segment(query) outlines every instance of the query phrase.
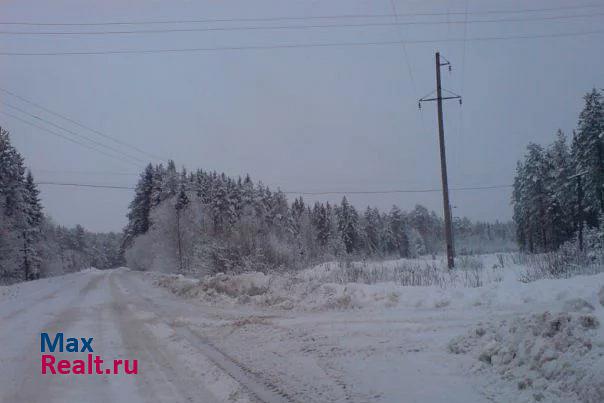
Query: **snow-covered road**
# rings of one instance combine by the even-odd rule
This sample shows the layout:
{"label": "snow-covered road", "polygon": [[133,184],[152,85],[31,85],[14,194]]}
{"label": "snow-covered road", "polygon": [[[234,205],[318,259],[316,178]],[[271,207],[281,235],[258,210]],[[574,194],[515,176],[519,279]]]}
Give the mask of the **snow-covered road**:
{"label": "snow-covered road", "polygon": [[[217,402],[230,400],[274,402],[289,401],[288,397],[278,387],[259,378],[246,368],[214,347],[200,335],[178,322],[193,307],[160,290],[153,290],[134,273],[124,270],[101,271],[90,270],[58,278],[47,279],[5,288],[0,309],[1,382],[0,402]],[[138,359],[140,372],[136,375],[41,375],[40,335],[43,331],[52,335],[61,331],[67,337],[94,337],[94,353],[107,358]],[[85,353],[65,353],[56,354],[57,358],[85,359]]]}
{"label": "snow-covered road", "polygon": [[[440,310],[432,308],[332,311],[311,313],[259,309],[245,306],[213,307],[191,299],[184,299],[154,284],[150,276],[124,269],[102,271],[92,270],[0,288],[0,402],[221,402],[225,401],[296,402],[402,402],[467,402],[500,401],[508,393],[486,385],[494,380],[487,377],[467,376],[467,368],[473,363],[469,356],[449,354],[446,347],[451,338],[464,333],[478,321],[492,319],[493,311]],[[94,353],[108,359],[138,359],[140,373],[132,375],[41,375],[40,332],[64,333],[66,337],[94,337]],[[86,353],[56,353],[57,358],[84,358]],[[502,318],[510,313],[500,312]]]}

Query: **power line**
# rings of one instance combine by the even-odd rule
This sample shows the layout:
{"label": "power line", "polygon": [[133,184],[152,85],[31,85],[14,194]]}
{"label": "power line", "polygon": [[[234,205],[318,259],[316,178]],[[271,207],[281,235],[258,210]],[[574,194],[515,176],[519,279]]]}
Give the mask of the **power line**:
{"label": "power line", "polygon": [[[145,29],[141,30],[97,31],[0,31],[0,35],[18,35],[41,36],[49,36],[82,35],[86,36],[95,35],[117,35],[140,34],[173,33],[200,32],[233,31],[268,30],[290,30],[305,29],[328,28],[355,28],[401,26],[457,24],[499,23],[516,22],[555,21],[582,18],[589,18],[602,17],[604,13],[592,13],[588,14],[518,18],[480,20],[429,21],[421,21],[401,22],[397,20],[393,22],[379,22],[344,24],[293,25],[269,26],[214,27],[192,28]],[[398,14],[392,14],[396,19]]]}
{"label": "power line", "polygon": [[[389,190],[367,191],[337,191],[315,192],[306,192],[284,191],[282,193],[289,194],[316,195],[354,194],[385,194],[408,193],[423,193],[442,192],[442,189],[436,188],[432,188],[428,189],[403,189]],[[493,185],[489,186],[478,186],[464,187],[450,188],[452,189],[461,191],[480,190],[484,190],[504,188],[509,188],[514,187],[511,185]]]}
{"label": "power line", "polygon": [[122,162],[128,163],[137,167],[141,168],[143,167],[133,162],[105,152],[104,151],[77,140],[56,132],[45,127],[28,121],[6,111],[0,110],[0,113],[13,118],[21,122],[37,128],[47,132],[51,134],[69,141],[82,146],[86,148],[104,155],[118,160]]}
{"label": "power line", "polygon": [[73,175],[105,175],[109,176],[113,175],[118,176],[139,176],[141,173],[129,172],[112,172],[106,171],[108,172],[96,171],[69,171],[59,170],[37,169],[32,169],[34,172],[39,173],[60,174]]}
{"label": "power line", "polygon": [[[463,42],[464,38],[444,38],[440,39],[414,40],[401,41],[399,40],[383,41],[357,42],[340,42],[297,44],[265,45],[237,46],[213,47],[185,48],[143,49],[115,50],[85,51],[45,52],[12,52],[10,51],[0,52],[0,56],[67,56],[92,55],[148,54],[173,53],[201,52],[224,51],[264,50],[279,49],[310,48],[340,47],[373,46],[399,45],[404,42],[406,44],[419,44],[442,43]],[[531,34],[507,36],[497,36],[466,38],[465,41],[470,42],[534,39],[543,38],[551,38],[574,37],[603,34],[604,30],[593,30],[589,31],[546,34]]]}
{"label": "power line", "polygon": [[[335,15],[312,16],[269,17],[253,18],[226,18],[204,19],[188,19],[149,21],[113,21],[81,23],[61,22],[0,21],[0,25],[46,26],[92,26],[115,25],[138,25],[171,24],[208,23],[229,22],[253,22],[315,20],[320,19],[346,19],[369,18],[391,18],[393,14],[337,14]],[[603,7],[603,4],[588,4],[590,5],[553,7],[545,8],[530,8],[511,10],[494,10],[480,11],[468,13],[474,15],[511,14],[517,14],[537,12],[590,9]],[[454,15],[464,15],[465,11],[444,13],[438,12],[396,13],[396,17],[412,17]]]}
{"label": "power line", "polygon": [[[428,189],[406,189],[388,190],[366,191],[322,191],[318,192],[300,191],[280,191],[285,194],[306,195],[327,195],[350,194],[386,194],[409,193],[422,193],[441,192],[443,189],[435,188]],[[62,182],[42,181],[36,183],[39,185],[64,186],[82,187],[99,188],[116,189],[135,190],[134,186],[108,185],[68,182]],[[507,188],[513,187],[513,185],[490,185],[488,186],[472,186],[452,188],[453,189],[461,191],[484,190]]]}
{"label": "power line", "polygon": [[166,159],[147,152],[135,146],[101,132],[86,125],[59,113],[49,109],[37,103],[27,99],[15,93],[4,88],[0,87],[0,91],[4,92],[22,101],[32,105],[48,113],[65,120],[79,127],[92,132],[100,136],[111,140],[118,144],[125,146],[142,154],[154,159],[164,160],[165,162]]}
{"label": "power line", "polygon": [[[455,143],[454,153],[454,162],[456,169],[459,169],[459,150],[462,149],[463,151],[463,142],[462,140],[464,128],[464,108],[459,108],[459,112],[457,140]],[[467,46],[465,39],[467,36],[467,24],[464,24],[463,29],[463,36],[464,40],[462,44],[461,80],[460,92],[464,93],[465,78],[466,56],[466,50]],[[465,20],[467,20],[469,4],[469,0],[465,0]],[[452,192],[454,197],[456,196],[456,192]]]}
{"label": "power line", "polygon": [[[407,67],[408,73],[412,83],[416,96],[418,90],[415,81],[411,66],[410,61],[406,47],[405,42],[401,42],[401,47],[403,52],[403,56]],[[392,12],[394,17],[394,21],[397,26],[399,35],[402,39],[404,37],[400,28],[400,25],[398,25],[398,18],[396,6],[393,0],[389,0]]]}
{"label": "power line", "polygon": [[110,150],[126,157],[137,161],[141,163],[145,163],[147,162],[137,157],[130,154],[124,152],[116,148],[102,143],[56,124],[50,121],[28,112],[22,109],[4,101],[0,101],[0,103],[5,105],[12,109],[16,110],[28,116],[41,121],[65,132],[69,133],[77,138],[81,138],[92,143]]}
{"label": "power line", "polygon": [[35,183],[38,185],[42,185],[65,186],[79,187],[92,188],[115,189],[129,190],[133,190],[136,188],[131,186],[107,185],[86,184],[78,183],[71,183],[49,182],[41,181]]}

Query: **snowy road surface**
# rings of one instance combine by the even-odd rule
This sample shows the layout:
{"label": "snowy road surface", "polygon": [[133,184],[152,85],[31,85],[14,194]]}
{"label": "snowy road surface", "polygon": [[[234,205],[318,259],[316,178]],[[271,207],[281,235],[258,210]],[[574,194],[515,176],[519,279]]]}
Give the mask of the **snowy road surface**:
{"label": "snowy road surface", "polygon": [[[92,270],[0,288],[0,402],[303,402],[466,402],[503,401],[485,391],[486,379],[464,375],[471,358],[448,353],[445,347],[451,337],[463,333],[481,317],[458,310],[453,312],[419,308],[406,311],[384,309],[309,313],[261,310],[247,307],[215,308],[190,300],[186,300],[152,284],[149,275],[124,269],[103,271]],[[94,337],[94,353],[106,359],[138,359],[140,372],[136,375],[41,375],[40,332],[52,334],[63,332],[66,337]],[[57,358],[84,358],[86,353],[57,353]]]}

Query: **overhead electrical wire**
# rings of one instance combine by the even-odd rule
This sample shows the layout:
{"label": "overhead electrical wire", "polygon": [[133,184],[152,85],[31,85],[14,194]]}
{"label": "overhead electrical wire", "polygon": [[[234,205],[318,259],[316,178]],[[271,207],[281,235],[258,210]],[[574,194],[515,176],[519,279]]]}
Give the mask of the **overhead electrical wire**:
{"label": "overhead electrical wire", "polygon": [[32,169],[37,173],[59,174],[74,175],[104,175],[109,176],[113,175],[118,176],[140,176],[140,173],[132,172],[123,172],[101,171],[76,171],[68,170],[70,171],[62,170],[36,169]]}
{"label": "overhead electrical wire", "polygon": [[[460,150],[463,150],[464,114],[464,108],[459,108],[459,112],[457,126],[457,138],[455,142],[454,155],[454,164],[457,170],[459,170],[460,162]],[[466,58],[466,52],[467,44],[465,39],[467,38],[467,24],[463,24],[463,31],[462,53],[461,62],[461,78],[460,93],[464,94]],[[469,5],[469,0],[465,0],[465,15],[464,19],[467,20]],[[457,195],[454,190],[452,193],[452,198],[455,199]]]}
{"label": "overhead electrical wire", "polygon": [[[480,12],[468,12],[467,8],[462,12],[432,13],[413,13],[399,14],[393,8],[393,14],[342,15],[303,17],[238,18],[193,20],[109,22],[93,23],[49,23],[0,21],[0,25],[51,26],[89,26],[200,23],[257,21],[289,21],[321,19],[360,18],[395,18],[395,22],[373,23],[271,26],[182,28],[123,31],[0,31],[1,35],[99,35],[177,32],[286,29],[388,26],[451,24],[464,24],[464,38],[359,42],[300,43],[296,44],[237,46],[187,48],[113,50],[52,52],[22,52],[0,51],[0,56],[33,56],[139,54],[250,50],[331,47],[400,45],[447,42],[462,42],[464,46],[468,42],[570,37],[603,34],[604,30],[599,30],[546,34],[529,34],[502,36],[493,36],[466,38],[467,23],[526,22],[563,20],[577,18],[589,18],[604,15],[600,13],[560,16],[543,16],[523,18],[509,18],[485,20],[468,20],[467,15],[512,14],[593,8],[601,8],[604,4],[592,5],[512,10],[495,10]],[[310,195],[416,193],[441,192],[439,188],[429,189],[403,189],[368,191],[332,191],[308,192],[282,191],[286,194]],[[136,150],[142,154],[151,155],[137,148],[57,113],[4,89],[0,88],[4,92],[14,96],[43,110],[90,131]],[[105,152],[87,144],[30,122],[5,111],[0,111],[4,114],[57,136],[105,155],[141,167],[133,162]],[[464,15],[464,21],[420,21],[400,22],[396,18],[407,16],[437,16],[440,15]],[[72,134],[141,162],[138,158],[106,145],[95,141],[6,103],[1,102],[8,106]],[[107,185],[41,181],[39,185],[69,186],[114,189],[136,189],[131,186]],[[513,185],[491,185],[485,186],[454,187],[450,190],[463,191],[509,188]]]}
{"label": "overhead electrical wire", "polygon": [[[315,195],[325,195],[348,194],[385,194],[408,193],[422,193],[441,192],[442,188],[432,188],[430,189],[404,189],[369,191],[335,191],[313,192],[309,192],[283,191],[283,193],[288,194]],[[449,189],[454,190],[463,191],[476,190],[484,190],[504,188],[509,188],[513,185],[490,185],[486,186],[453,187]]]}
{"label": "overhead electrical wire", "polygon": [[[387,13],[383,14],[342,14],[318,16],[263,17],[257,18],[253,17],[231,18],[183,19],[152,21],[116,21],[94,22],[82,22],[78,23],[68,22],[44,22],[22,21],[0,21],[0,25],[46,26],[92,26],[115,25],[141,25],[164,24],[181,24],[204,23],[233,22],[295,21],[302,20],[333,19],[381,18],[391,18],[392,14]],[[512,10],[489,10],[472,12],[467,14],[476,15],[509,14],[519,14],[537,12],[545,12],[569,10],[577,10],[599,8],[604,7],[603,3],[583,5],[540,8],[528,8]],[[396,17],[415,17],[430,16],[457,15],[465,15],[465,11],[457,12],[427,12],[405,13],[397,13]]]}
{"label": "overhead electrical wire", "polygon": [[107,185],[86,184],[78,183],[68,183],[54,182],[40,181],[36,181],[36,185],[45,185],[64,186],[83,187],[92,188],[115,189],[129,190],[133,190],[136,188],[131,186]]}
{"label": "overhead electrical wire", "polygon": [[[401,26],[457,24],[499,23],[506,22],[534,22],[539,21],[546,22],[582,18],[592,18],[604,16],[604,13],[591,13],[587,14],[537,17],[482,20],[427,21],[421,21],[401,22],[397,20],[393,22],[371,22],[367,23],[302,25],[258,26],[221,27],[185,28],[150,29],[134,30],[102,31],[0,31],[0,35],[56,36],[67,36],[80,35],[84,36],[97,35],[117,35],[171,33],[198,32],[235,31],[266,30],[292,30],[326,28],[355,28],[378,27]],[[396,17],[397,13],[392,15]]]}
{"label": "overhead electrical wire", "polygon": [[111,154],[85,143],[64,135],[56,132],[45,127],[28,121],[18,116],[0,109],[0,113],[10,117],[28,125],[32,126],[73,143],[74,143],[91,150],[109,157],[132,165],[142,169],[142,166],[127,159],[122,158],[118,156]]}
{"label": "overhead electrical wire", "polygon": [[[415,81],[413,73],[405,43],[401,41],[401,47],[403,55],[407,67],[408,73],[415,93],[417,96],[418,90]],[[393,0],[389,0],[389,1],[394,19],[395,24],[398,23],[398,19],[396,6]],[[400,25],[397,24],[397,31],[401,39],[405,38],[401,29],[400,30]]]}
{"label": "overhead electrical wire", "polygon": [[[279,49],[310,48],[372,46],[400,45],[403,41],[397,40],[391,40],[389,41],[347,42],[301,43],[274,45],[262,45],[210,47],[180,48],[146,49],[102,50],[43,52],[0,51],[0,56],[67,56],[92,55],[149,54],[201,52],[226,51],[262,50]],[[422,44],[435,43],[472,42],[514,40],[549,38],[575,37],[604,34],[604,30],[592,30],[591,31],[542,34],[528,34],[505,36],[494,36],[467,38],[450,38],[415,40],[407,40],[403,42],[406,44]]]}
{"label": "overhead electrical wire", "polygon": [[[302,191],[282,191],[280,192],[286,194],[307,195],[327,195],[350,194],[386,194],[409,193],[423,193],[440,192],[443,190],[439,188],[432,188],[428,189],[413,189],[366,191],[320,191],[316,192]],[[96,184],[66,182],[38,181],[37,185],[66,186],[83,187],[98,188],[117,189],[132,190],[137,189],[133,186],[110,185]],[[499,189],[512,187],[512,185],[489,185],[487,186],[473,186],[450,188],[459,191],[484,190]]]}
{"label": "overhead electrical wire", "polygon": [[7,102],[0,100],[0,103],[10,108],[28,116],[35,119],[45,123],[53,127],[66,132],[77,138],[82,139],[98,146],[105,148],[122,156],[139,162],[143,164],[147,162],[139,158],[130,154],[124,152],[112,146],[110,146],[73,131],[62,126],[58,125],[53,122],[39,116],[32,114],[21,108],[15,106]]}
{"label": "overhead electrical wire", "polygon": [[111,140],[116,143],[129,148],[140,153],[141,154],[151,158],[166,161],[167,159],[163,158],[147,152],[133,145],[99,131],[84,124],[52,110],[41,105],[4,88],[0,87],[0,91],[10,95],[20,100],[46,112],[69,122],[81,128],[89,131],[107,139]]}

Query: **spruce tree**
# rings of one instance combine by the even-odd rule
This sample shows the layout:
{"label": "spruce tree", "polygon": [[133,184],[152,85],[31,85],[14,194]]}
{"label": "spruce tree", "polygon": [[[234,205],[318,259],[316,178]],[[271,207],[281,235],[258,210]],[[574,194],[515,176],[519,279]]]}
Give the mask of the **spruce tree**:
{"label": "spruce tree", "polygon": [[391,247],[392,250],[397,253],[399,257],[409,257],[409,243],[407,235],[405,231],[402,213],[400,209],[395,205],[391,209],[388,219],[390,228],[392,246]]}
{"label": "spruce tree", "polygon": [[364,233],[365,247],[368,255],[374,255],[380,252],[380,219],[379,212],[375,209],[368,206],[364,213]]}
{"label": "spruce tree", "polygon": [[177,245],[179,260],[179,270],[181,273],[184,271],[183,262],[182,238],[181,227],[181,217],[182,211],[186,209],[190,202],[186,192],[186,175],[184,171],[183,172],[179,186],[179,190],[176,201],[175,205],[177,226]]}
{"label": "spruce tree", "polygon": [[585,105],[579,117],[578,128],[573,142],[572,157],[576,172],[583,175],[585,218],[590,226],[598,226],[598,218],[604,210],[604,152],[603,148],[604,124],[604,108],[600,92],[594,89],[584,96]]}
{"label": "spruce tree", "polygon": [[24,247],[23,266],[24,278],[27,280],[40,278],[40,269],[41,259],[39,253],[39,246],[41,231],[41,227],[43,219],[42,207],[40,203],[39,192],[30,171],[28,171],[26,178],[24,192],[24,213],[26,217],[26,224],[23,231]]}
{"label": "spruce tree", "polygon": [[337,211],[338,221],[338,229],[346,251],[346,253],[350,254],[354,252],[358,244],[359,239],[358,226],[358,220],[359,222],[358,214],[354,206],[350,205],[345,197],[343,197],[341,204]]}
{"label": "spruce tree", "polygon": [[546,180],[548,188],[546,190],[549,198],[548,203],[547,219],[548,231],[551,245],[550,249],[556,249],[565,242],[571,239],[573,235],[574,217],[573,213],[576,202],[575,183],[569,179],[573,172],[569,151],[564,133],[560,130],[558,130],[555,141],[547,148],[545,158],[548,164],[546,172],[548,176]]}

